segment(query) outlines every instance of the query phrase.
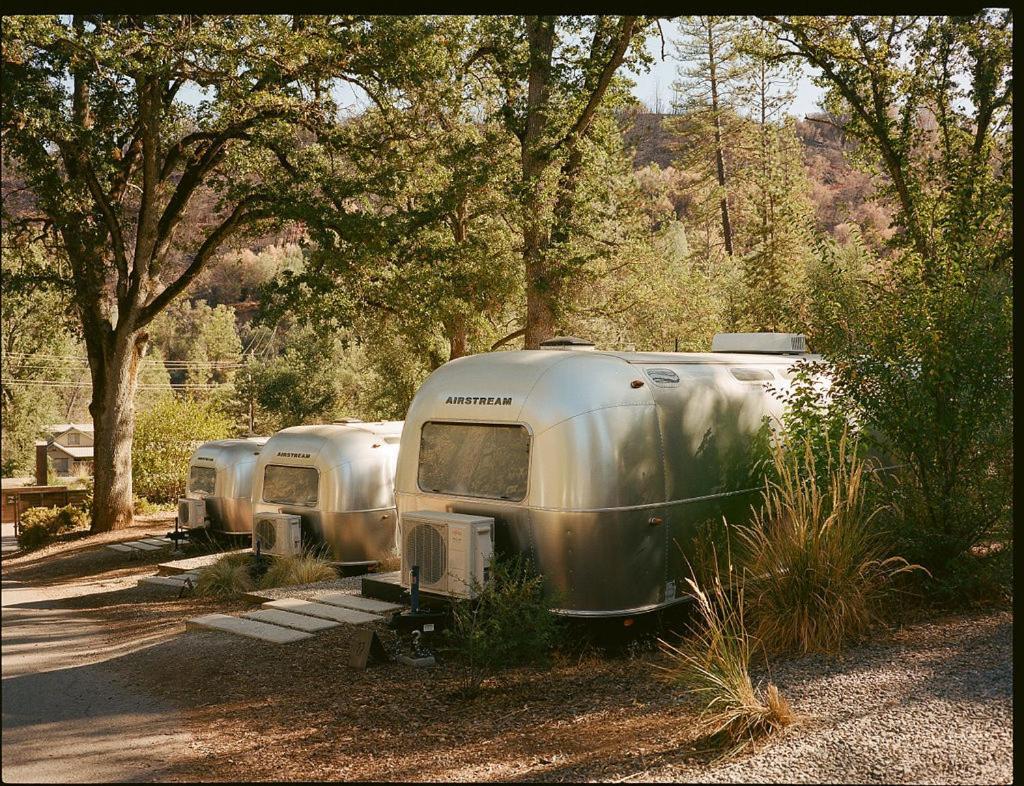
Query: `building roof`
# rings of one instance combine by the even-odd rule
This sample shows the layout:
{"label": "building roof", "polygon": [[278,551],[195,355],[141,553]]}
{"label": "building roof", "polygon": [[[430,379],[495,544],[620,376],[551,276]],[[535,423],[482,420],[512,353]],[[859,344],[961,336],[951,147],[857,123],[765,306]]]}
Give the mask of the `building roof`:
{"label": "building roof", "polygon": [[72,429],[82,432],[93,433],[94,428],[92,423],[61,423],[44,426],[42,430],[56,436]]}
{"label": "building roof", "polygon": [[94,454],[93,446],[66,446],[53,442],[50,447],[55,448],[63,452],[69,456],[77,460],[92,459]]}

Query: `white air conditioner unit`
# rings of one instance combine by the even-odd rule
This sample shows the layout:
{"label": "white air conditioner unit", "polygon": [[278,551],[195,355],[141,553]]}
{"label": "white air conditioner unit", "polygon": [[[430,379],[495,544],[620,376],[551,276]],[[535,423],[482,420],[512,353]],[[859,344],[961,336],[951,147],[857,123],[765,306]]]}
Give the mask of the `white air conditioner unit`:
{"label": "white air conditioner unit", "polygon": [[806,352],[806,340],[804,335],[800,334],[765,332],[761,333],[721,333],[714,335],[712,343],[712,352],[752,353],[765,354],[801,354]]}
{"label": "white air conditioner unit", "polygon": [[455,597],[470,598],[489,578],[489,566],[493,551],[494,518],[436,511],[417,511],[401,515],[401,579],[404,587],[411,586],[411,568],[418,564],[420,588],[425,591]]}
{"label": "white air conditioner unit", "polygon": [[178,513],[177,515],[179,527],[184,528],[200,528],[206,525],[206,508],[204,499],[188,498],[179,498],[178,503]]}
{"label": "white air conditioner unit", "polygon": [[293,556],[301,554],[302,550],[301,523],[301,517],[297,515],[275,513],[255,514],[252,534],[253,538],[252,545],[254,551],[259,540],[261,553],[278,556]]}

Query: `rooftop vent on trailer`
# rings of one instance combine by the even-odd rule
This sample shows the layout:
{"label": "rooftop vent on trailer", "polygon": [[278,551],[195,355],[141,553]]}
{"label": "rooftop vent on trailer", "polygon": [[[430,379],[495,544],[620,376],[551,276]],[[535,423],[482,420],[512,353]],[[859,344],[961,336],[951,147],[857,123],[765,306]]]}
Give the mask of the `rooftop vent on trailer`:
{"label": "rooftop vent on trailer", "polygon": [[807,352],[805,336],[801,334],[789,333],[763,333],[720,333],[715,335],[712,342],[712,352],[752,353],[767,354],[799,354]]}
{"label": "rooftop vent on trailer", "polygon": [[595,350],[595,345],[591,342],[577,337],[569,336],[560,336],[541,342],[539,346],[544,349],[573,350]]}

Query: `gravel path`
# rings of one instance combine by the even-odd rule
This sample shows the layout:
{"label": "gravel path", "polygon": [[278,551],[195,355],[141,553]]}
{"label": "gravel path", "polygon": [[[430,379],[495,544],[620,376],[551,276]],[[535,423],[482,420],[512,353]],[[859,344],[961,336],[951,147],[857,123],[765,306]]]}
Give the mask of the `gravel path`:
{"label": "gravel path", "polygon": [[837,663],[813,656],[779,666],[772,677],[805,720],[749,756],[707,767],[671,765],[632,775],[630,780],[721,782],[1007,783],[1012,781],[1012,614],[1008,612],[975,617],[959,617],[916,625],[897,633],[895,640],[859,648]]}

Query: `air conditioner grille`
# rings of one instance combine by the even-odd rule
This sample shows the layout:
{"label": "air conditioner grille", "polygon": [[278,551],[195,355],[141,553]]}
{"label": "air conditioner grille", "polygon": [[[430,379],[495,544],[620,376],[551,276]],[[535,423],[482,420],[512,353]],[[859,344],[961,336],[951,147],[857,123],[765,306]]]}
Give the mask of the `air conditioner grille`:
{"label": "air conditioner grille", "polygon": [[276,542],[276,531],[275,522],[270,519],[263,518],[256,521],[256,535],[259,540],[263,550],[272,550]]}
{"label": "air conditioner grille", "polygon": [[413,527],[406,536],[405,545],[408,566],[419,565],[420,569],[420,582],[427,584],[433,584],[438,582],[444,577],[446,568],[446,548],[443,537],[434,527],[427,524],[420,524]]}

